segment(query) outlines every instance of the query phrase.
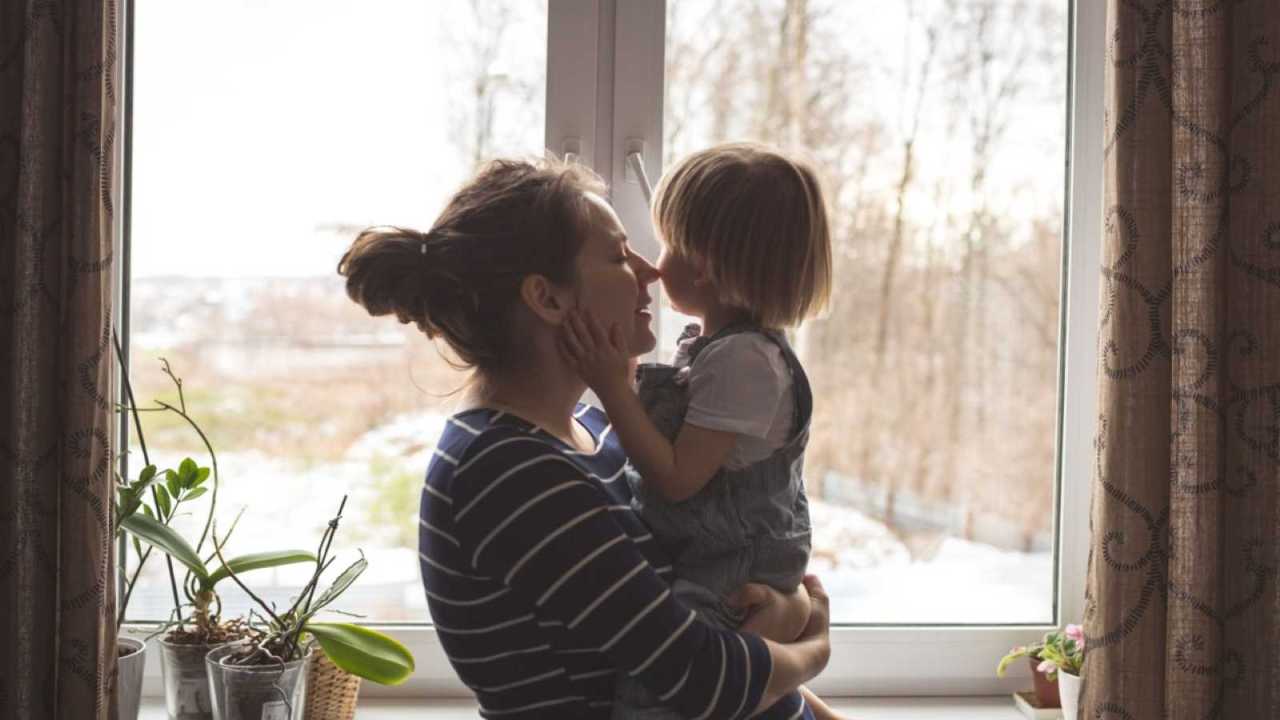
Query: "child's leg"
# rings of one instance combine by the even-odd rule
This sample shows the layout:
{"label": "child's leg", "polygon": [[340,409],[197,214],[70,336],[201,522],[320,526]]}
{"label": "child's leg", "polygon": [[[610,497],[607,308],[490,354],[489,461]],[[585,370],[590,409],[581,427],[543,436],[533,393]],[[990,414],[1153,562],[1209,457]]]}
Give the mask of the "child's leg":
{"label": "child's leg", "polygon": [[845,716],[838,713],[829,706],[820,698],[805,686],[801,686],[800,691],[805,701],[812,710],[815,718],[818,720],[846,720]]}

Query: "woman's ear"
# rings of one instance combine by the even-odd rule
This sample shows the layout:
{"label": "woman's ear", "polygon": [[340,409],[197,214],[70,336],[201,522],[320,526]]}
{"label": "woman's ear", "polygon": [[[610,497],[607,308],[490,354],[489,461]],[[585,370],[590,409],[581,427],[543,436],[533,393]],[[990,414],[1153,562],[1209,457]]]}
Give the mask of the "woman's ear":
{"label": "woman's ear", "polygon": [[521,299],[527,308],[549,325],[559,326],[565,318],[572,307],[570,289],[561,288],[544,276],[536,274],[527,275],[521,282],[520,289]]}

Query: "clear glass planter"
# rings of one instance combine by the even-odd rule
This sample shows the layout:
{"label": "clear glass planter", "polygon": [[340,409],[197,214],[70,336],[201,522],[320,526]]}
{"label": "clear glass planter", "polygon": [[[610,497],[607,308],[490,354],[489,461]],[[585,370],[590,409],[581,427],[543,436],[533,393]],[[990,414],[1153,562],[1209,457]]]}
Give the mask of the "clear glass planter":
{"label": "clear glass planter", "polygon": [[237,643],[212,649],[206,656],[205,662],[212,704],[214,720],[303,720],[306,691],[306,668],[312,652],[309,647],[303,658],[288,663],[245,667],[225,664],[227,657],[242,648]]}
{"label": "clear glass planter", "polygon": [[161,649],[161,663],[166,709],[170,720],[212,720],[213,716],[206,669],[204,660],[208,652],[222,645],[172,643],[162,638],[159,642]]}

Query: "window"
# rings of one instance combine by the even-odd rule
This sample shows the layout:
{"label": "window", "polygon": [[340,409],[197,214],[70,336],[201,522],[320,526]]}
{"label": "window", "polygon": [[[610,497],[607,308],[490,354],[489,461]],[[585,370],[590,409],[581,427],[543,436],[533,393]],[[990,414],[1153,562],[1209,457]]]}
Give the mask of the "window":
{"label": "window", "polygon": [[[233,2],[205,14],[169,2],[136,2],[133,129],[130,337],[131,375],[139,404],[177,396],[160,366],[162,356],[183,380],[186,403],[218,451],[220,531],[244,508],[228,551],[294,547],[311,549],[345,493],[351,495],[337,545],[354,558],[357,547],[370,559],[370,570],[344,598],[342,609],[381,622],[428,622],[416,561],[417,493],[450,390],[462,382],[414,327],[373,319],[346,298],[335,264],[357,231],[375,223],[427,228],[451,193],[484,157],[540,152],[543,141],[547,17],[545,3],[510,0],[345,3]],[[199,437],[172,415],[150,414],[142,417],[153,462],[169,468],[187,454],[208,466]],[[164,564],[152,561],[129,606],[132,618],[166,618],[172,605]],[[307,581],[302,567],[257,571],[254,585],[283,598]],[[226,583],[224,614],[243,612],[251,605],[238,589]],[[205,519],[206,495],[182,521],[197,534]]]}
{"label": "window", "polygon": [[[806,152],[824,174],[837,252],[837,289],[831,312],[794,337],[820,396],[806,468],[816,525],[814,566],[833,593],[834,661],[815,687],[826,692],[964,694],[1008,689],[992,677],[994,662],[1011,646],[1081,615],[1092,434],[1104,8],[1065,0],[937,0],[892,4],[822,0],[463,0],[320,5],[242,0],[196,16],[153,0],[135,2],[130,328],[131,373],[140,403],[174,395],[156,360],[163,355],[185,382],[186,400],[220,450],[220,520],[247,506],[232,544],[310,545],[344,493],[351,494],[340,543],[365,550],[372,565],[343,608],[397,628],[419,657],[419,671],[407,691],[461,691],[430,630],[413,556],[418,486],[452,390],[462,382],[414,327],[369,318],[345,297],[333,266],[356,231],[375,222],[427,227],[450,192],[485,156],[569,152],[610,181],[615,206],[641,252],[658,253],[645,204],[624,159],[639,150],[652,181],[669,162],[699,147],[729,139],[757,139]],[[201,450],[196,437],[156,415],[146,440],[161,464]],[[163,564],[153,562],[130,616],[162,618],[170,605]],[[284,569],[256,579],[285,595],[302,581]],[[665,308],[659,319],[666,354],[684,321]],[[919,677],[919,648],[926,642],[949,660]],[[229,589],[227,612],[246,607]]]}
{"label": "window", "polygon": [[[829,315],[800,328],[793,339],[823,400],[817,403],[805,469],[816,533],[812,568],[825,578],[836,622],[914,624],[1051,623],[1054,613],[1053,515],[1067,76],[1068,4],[1060,0],[1013,2],[971,0],[877,5],[796,1],[671,2],[667,12],[664,154],[666,164],[707,145],[739,139],[761,140],[806,154],[820,170],[829,202],[837,283]],[[667,314],[661,327],[668,353],[685,319]]]}

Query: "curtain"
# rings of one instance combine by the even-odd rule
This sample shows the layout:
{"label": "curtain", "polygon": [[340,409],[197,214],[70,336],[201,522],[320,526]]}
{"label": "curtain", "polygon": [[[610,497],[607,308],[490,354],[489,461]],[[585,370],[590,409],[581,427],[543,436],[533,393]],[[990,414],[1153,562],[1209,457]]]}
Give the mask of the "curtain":
{"label": "curtain", "polygon": [[1100,409],[1085,620],[1087,648],[1080,717],[1101,720],[1177,718],[1257,719],[1280,717],[1280,598],[1276,580],[1280,526],[1280,87],[1280,3],[1273,0],[1109,0],[1106,100],[1102,319],[1099,338]]}
{"label": "curtain", "polygon": [[114,681],[116,642],[111,522],[113,477],[112,381],[110,349],[114,222],[119,209],[116,183],[119,91],[119,15],[116,3],[97,0],[50,2],[13,0],[0,3],[0,471],[0,619],[4,650],[0,655],[0,716],[27,720],[115,718]]}

